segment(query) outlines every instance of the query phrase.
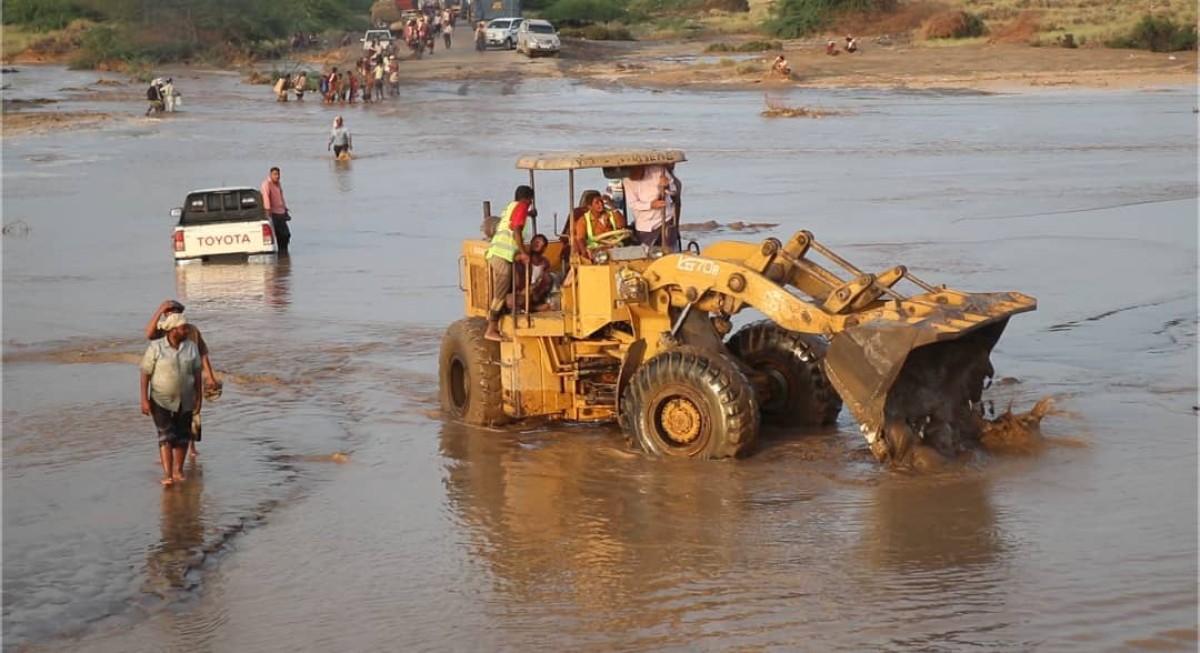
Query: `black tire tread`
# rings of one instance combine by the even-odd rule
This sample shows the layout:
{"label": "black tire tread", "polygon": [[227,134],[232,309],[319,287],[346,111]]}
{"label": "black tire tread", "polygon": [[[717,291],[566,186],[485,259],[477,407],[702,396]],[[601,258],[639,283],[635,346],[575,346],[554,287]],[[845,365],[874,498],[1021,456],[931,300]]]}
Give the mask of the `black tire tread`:
{"label": "black tire tread", "polygon": [[[504,424],[510,420],[503,410],[503,394],[499,363],[500,359],[500,344],[484,337],[487,327],[486,319],[476,317],[458,320],[449,326],[443,338],[439,358],[439,399],[444,412],[468,424],[483,426],[494,426]],[[467,404],[461,409],[455,408],[451,396],[449,364],[456,354],[462,358],[466,374],[466,384],[470,386]]]}
{"label": "black tire tread", "polygon": [[693,456],[699,458],[714,459],[738,457],[748,452],[754,446],[760,426],[759,413],[752,386],[734,361],[723,353],[685,346],[660,354],[643,364],[634,374],[623,395],[619,418],[621,426],[632,445],[652,454],[661,454],[646,440],[649,436],[642,432],[643,420],[639,419],[640,413],[656,387],[663,383],[672,382],[692,384],[702,394],[715,398],[721,413],[713,416],[713,436],[708,446]]}
{"label": "black tire tread", "polygon": [[[731,353],[749,367],[757,367],[756,362],[763,356],[777,356],[798,368],[799,372],[807,382],[807,387],[801,395],[799,403],[785,413],[764,412],[763,420],[776,425],[817,427],[834,425],[844,403],[830,383],[821,364],[829,344],[821,336],[790,331],[782,328],[768,320],[747,324],[730,338],[727,345]],[[803,351],[808,351],[809,360],[804,362],[798,354]]]}

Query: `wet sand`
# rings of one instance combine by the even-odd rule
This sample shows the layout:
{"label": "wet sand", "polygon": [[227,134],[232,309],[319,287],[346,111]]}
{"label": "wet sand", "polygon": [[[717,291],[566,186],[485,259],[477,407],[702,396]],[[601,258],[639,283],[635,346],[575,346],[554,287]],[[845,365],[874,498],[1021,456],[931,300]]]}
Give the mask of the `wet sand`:
{"label": "wet sand", "polygon": [[[406,82],[402,100],[369,107],[272,102],[268,88],[242,85],[238,74],[175,74],[188,103],[177,116],[144,119],[138,86],[117,95],[71,99],[106,74],[30,69],[20,92],[118,116],[103,128],[5,138],[3,223],[25,225],[4,235],[4,646],[32,650],[730,650],[1154,650],[1196,647],[1196,135],[1192,91],[1166,88],[1151,92],[1045,88],[1008,96],[950,90],[789,88],[781,101],[849,112],[822,120],[766,120],[760,92],[669,91],[549,78]],[[804,227],[868,270],[902,263],[930,282],[971,290],[1017,290],[1039,297],[1039,311],[1014,318],[992,357],[1000,380],[984,396],[1002,413],[1052,395],[1063,412],[1045,417],[1042,450],[986,456],[967,468],[920,477],[876,466],[846,411],[829,431],[770,433],[754,456],[738,462],[692,465],[651,460],[629,450],[613,428],[559,426],[493,431],[444,422],[436,412],[436,355],[444,327],[462,313],[455,268],[461,239],[476,236],[482,199],[498,205],[525,176],[512,165],[523,151],[654,146],[685,149],[686,221],[721,225],[696,240],[783,238]],[[165,297],[178,297],[209,340],[226,392],[206,408],[205,441],[186,485],[159,489],[151,424],[137,412],[134,367],[147,314]],[[295,217],[292,260],[278,264],[172,265],[168,213],[190,188],[259,181],[277,164]],[[359,158],[335,165],[323,150],[331,118],[345,114]],[[566,214],[565,181],[538,178],[542,221]]]}

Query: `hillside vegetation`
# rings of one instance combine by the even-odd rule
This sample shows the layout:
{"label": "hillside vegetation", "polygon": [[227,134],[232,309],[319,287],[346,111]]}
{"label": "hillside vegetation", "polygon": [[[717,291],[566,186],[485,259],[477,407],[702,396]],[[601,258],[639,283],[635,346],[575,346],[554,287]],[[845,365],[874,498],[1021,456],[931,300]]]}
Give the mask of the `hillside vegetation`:
{"label": "hillside vegetation", "polygon": [[575,27],[597,24],[627,26],[635,36],[699,36],[743,32],[782,38],[822,37],[850,33],[865,35],[887,35],[940,44],[945,41],[983,40],[1039,46],[1058,45],[1066,47],[1129,47],[1162,51],[1196,49],[1197,7],[1193,0],[1047,0],[525,0],[526,11]]}
{"label": "hillside vegetation", "polygon": [[363,28],[368,23],[369,0],[141,0],[4,0],[3,12],[5,57],[13,55],[13,44],[47,56],[68,55],[72,66],[88,68],[117,62],[154,64],[166,61],[207,60],[218,62],[280,55],[291,47],[294,35]]}

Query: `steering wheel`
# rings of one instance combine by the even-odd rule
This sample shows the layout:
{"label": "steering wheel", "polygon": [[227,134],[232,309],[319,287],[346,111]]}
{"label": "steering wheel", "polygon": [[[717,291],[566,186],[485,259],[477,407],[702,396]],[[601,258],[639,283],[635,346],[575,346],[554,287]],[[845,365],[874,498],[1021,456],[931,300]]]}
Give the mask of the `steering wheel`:
{"label": "steering wheel", "polygon": [[611,246],[616,245],[623,241],[633,234],[629,229],[617,229],[597,235],[593,239],[598,246]]}

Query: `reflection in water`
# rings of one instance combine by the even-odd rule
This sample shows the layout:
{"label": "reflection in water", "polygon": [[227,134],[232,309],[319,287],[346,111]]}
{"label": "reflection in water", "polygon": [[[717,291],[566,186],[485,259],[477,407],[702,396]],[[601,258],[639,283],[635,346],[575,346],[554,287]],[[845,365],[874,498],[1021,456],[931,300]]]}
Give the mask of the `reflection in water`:
{"label": "reflection in water", "polygon": [[865,558],[873,568],[896,571],[940,572],[952,576],[970,572],[970,567],[995,563],[1003,550],[1003,543],[996,531],[995,512],[990,501],[988,485],[983,478],[969,475],[950,479],[932,477],[894,478],[876,487],[864,536]]}
{"label": "reflection in water", "polygon": [[870,601],[890,608],[877,614],[876,635],[902,650],[958,650],[979,646],[1009,648],[1014,644],[1005,630],[1014,626],[1013,606],[1009,605],[1004,587],[1006,546],[996,527],[996,515],[989,496],[989,484],[974,471],[959,477],[891,477],[874,488],[862,532],[859,558],[864,561]]}
{"label": "reflection in water", "polygon": [[276,308],[286,308],[290,303],[290,283],[292,267],[292,262],[290,256],[282,256],[275,264],[273,270],[274,274],[270,276],[266,291],[266,300],[269,305]]}
{"label": "reflection in water", "polygon": [[[454,423],[443,424],[440,449],[447,460],[446,491],[456,513],[468,530],[464,537],[474,557],[485,562],[495,588],[506,599],[493,608],[512,614],[534,610],[545,618],[563,618],[579,624],[580,632],[602,637],[618,633],[648,635],[676,621],[693,607],[694,597],[714,591],[708,583],[737,566],[746,529],[740,527],[749,503],[740,499],[743,492],[741,471],[735,465],[673,463],[620,454],[592,437],[553,435],[554,440],[531,447],[507,435]],[[721,606],[710,606],[706,619],[710,624],[734,617]]]}
{"label": "reflection in water", "polygon": [[182,301],[204,307],[224,309],[235,307],[253,309],[265,306],[276,307],[286,307],[290,301],[290,285],[291,263],[289,257],[280,257],[278,261],[255,261],[231,263],[215,262],[195,262],[176,266],[176,282],[177,294]]}
{"label": "reflection in water", "polygon": [[334,159],[332,162],[333,170],[338,193],[342,195],[348,195],[352,194],[354,190],[352,170],[352,161],[348,160],[344,161]]}
{"label": "reflection in water", "polygon": [[194,588],[200,580],[193,572],[203,559],[204,529],[202,515],[202,502],[204,482],[202,466],[194,463],[189,471],[187,481],[163,489],[161,493],[160,542],[150,549],[147,558],[147,592],[166,599],[170,599]]}

